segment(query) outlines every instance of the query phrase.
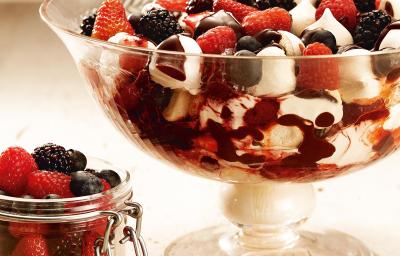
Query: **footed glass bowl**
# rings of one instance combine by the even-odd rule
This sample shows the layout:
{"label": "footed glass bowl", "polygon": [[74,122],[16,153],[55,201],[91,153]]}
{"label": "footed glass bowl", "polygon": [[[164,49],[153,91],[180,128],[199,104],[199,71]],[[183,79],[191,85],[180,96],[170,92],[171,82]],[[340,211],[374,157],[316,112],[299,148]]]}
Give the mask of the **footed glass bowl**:
{"label": "footed glass bowl", "polygon": [[[309,217],[314,205],[314,192],[311,182],[339,176],[364,167],[396,150],[400,141],[400,107],[399,103],[400,51],[392,50],[370,53],[359,51],[339,55],[311,57],[248,57],[189,54],[125,46],[90,38],[79,34],[79,25],[83,16],[101,4],[102,0],[45,0],[40,10],[42,17],[63,41],[71,53],[80,71],[100,105],[109,118],[128,139],[146,152],[173,165],[178,169],[196,175],[224,182],[222,193],[222,210],[225,216],[240,229],[231,232],[220,227],[193,233],[172,244],[166,251],[166,255],[285,255],[361,256],[374,254],[357,240],[336,231],[301,232],[296,228]],[[145,2],[125,1],[127,11],[140,10]],[[181,36],[175,36],[173,44],[182,42]],[[330,67],[326,71],[318,67]]]}

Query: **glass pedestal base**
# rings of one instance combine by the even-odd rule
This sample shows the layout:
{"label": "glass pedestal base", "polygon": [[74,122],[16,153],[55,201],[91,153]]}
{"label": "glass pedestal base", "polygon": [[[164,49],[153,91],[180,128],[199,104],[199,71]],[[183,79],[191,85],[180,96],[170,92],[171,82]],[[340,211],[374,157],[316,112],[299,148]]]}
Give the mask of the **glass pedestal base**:
{"label": "glass pedestal base", "polygon": [[377,256],[360,241],[350,235],[334,230],[312,231],[299,231],[299,238],[296,243],[287,248],[279,249],[255,249],[243,247],[239,242],[236,235],[238,231],[228,226],[218,226],[191,233],[180,238],[173,242],[165,251],[165,256],[188,256],[192,255],[201,256],[290,256]]}

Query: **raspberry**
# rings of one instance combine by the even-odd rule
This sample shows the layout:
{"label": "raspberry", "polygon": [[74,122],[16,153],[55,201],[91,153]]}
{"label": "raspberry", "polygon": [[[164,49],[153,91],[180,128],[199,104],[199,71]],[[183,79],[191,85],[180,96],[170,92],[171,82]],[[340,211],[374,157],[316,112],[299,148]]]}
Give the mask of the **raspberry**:
{"label": "raspberry", "polygon": [[98,39],[107,40],[119,32],[125,32],[132,35],[134,31],[127,18],[124,7],[120,0],[105,0],[101,5],[98,10],[96,20],[94,24],[94,28],[91,36]]}
{"label": "raspberry", "polygon": [[94,14],[88,16],[83,19],[81,24],[80,27],[82,31],[81,30],[81,34],[88,36],[91,36],[93,31],[94,25],[96,18],[96,13],[92,13]]}
{"label": "raspberry", "polygon": [[45,239],[42,235],[31,235],[23,238],[19,241],[14,250],[11,256],[49,256],[50,254],[49,252],[47,243]]}
{"label": "raspberry", "polygon": [[310,45],[304,49],[303,54],[304,56],[321,55],[328,55],[332,54],[332,53],[331,49],[324,44],[322,43],[314,43]]}
{"label": "raspberry", "polygon": [[34,149],[34,153],[32,154],[40,170],[44,170],[59,171],[67,174],[72,172],[73,166],[72,160],[70,154],[66,151],[64,147],[52,143],[48,143]]}
{"label": "raspberry", "polygon": [[[339,68],[337,60],[323,57],[322,59],[304,59],[300,61],[299,66],[299,73],[297,77],[297,85],[300,87],[310,89],[321,89],[334,90],[339,88]],[[332,53],[331,49],[325,45],[321,43],[313,43],[308,45],[303,52],[303,55],[307,56],[322,55],[331,55]]]}
{"label": "raspberry", "polygon": [[235,48],[236,40],[236,35],[233,29],[229,27],[225,26],[219,26],[209,30],[205,33],[197,38],[197,42],[204,53],[217,54],[221,54],[227,49]]}
{"label": "raspberry", "polygon": [[345,27],[350,31],[353,31],[356,26],[357,20],[357,9],[353,1],[354,0],[322,0],[322,1],[317,9],[316,14],[316,20],[318,20],[323,14],[326,8],[329,8],[336,19]]}
{"label": "raspberry", "polygon": [[199,13],[205,11],[211,11],[213,6],[213,1],[211,0],[189,0],[187,4],[186,11],[189,14],[194,14]]}
{"label": "raspberry", "polygon": [[171,13],[166,10],[151,10],[146,15],[141,18],[137,26],[136,32],[143,35],[158,44],[169,37],[176,34],[182,33],[183,31],[177,20]]}
{"label": "raspberry", "polygon": [[374,11],[366,13],[360,15],[358,24],[356,27],[354,35],[354,43],[359,46],[369,50],[373,48],[375,43],[380,35],[380,34],[385,27],[391,23],[391,17],[383,11],[379,10],[374,10]]}
{"label": "raspberry", "polygon": [[231,0],[215,0],[213,6],[213,10],[216,12],[220,10],[224,10],[224,11],[232,13],[233,16],[240,22],[249,14],[257,11],[257,9],[253,7]]}
{"label": "raspberry", "polygon": [[0,155],[0,189],[7,193],[8,195],[13,196],[20,196],[24,194],[29,174],[39,169],[38,168],[33,157],[29,153],[23,149],[19,147],[10,147]]}
{"label": "raspberry", "polygon": [[103,191],[101,192],[104,192],[110,190],[111,188],[110,184],[104,179],[100,179],[100,180],[103,185]]}
{"label": "raspberry", "polygon": [[31,174],[28,178],[27,189],[27,193],[32,196],[39,199],[44,198],[46,195],[53,194],[60,196],[60,198],[69,198],[74,197],[70,189],[70,185],[71,177],[62,173],[57,172],[45,171],[38,171]]}
{"label": "raspberry", "polygon": [[265,29],[281,30],[290,31],[292,23],[292,20],[289,12],[284,9],[277,7],[273,7],[275,8],[268,9],[264,11],[260,11],[254,12],[250,14],[243,19],[242,25],[244,29],[248,35],[254,35],[261,31]]}
{"label": "raspberry", "polygon": [[156,3],[160,5],[162,7],[169,11],[177,11],[184,12],[186,9],[186,0],[156,0]]}

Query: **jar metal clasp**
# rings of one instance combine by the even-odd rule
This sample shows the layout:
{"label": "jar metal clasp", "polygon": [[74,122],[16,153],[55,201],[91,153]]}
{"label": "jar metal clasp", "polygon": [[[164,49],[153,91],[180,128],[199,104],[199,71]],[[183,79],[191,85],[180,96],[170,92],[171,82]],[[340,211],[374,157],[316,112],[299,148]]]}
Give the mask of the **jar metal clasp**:
{"label": "jar metal clasp", "polygon": [[103,238],[99,238],[96,242],[95,255],[98,256],[105,254],[108,256],[112,256],[112,250],[110,240],[110,238],[113,228],[119,226],[123,222],[124,216],[130,217],[136,220],[135,228],[128,226],[124,227],[124,236],[119,242],[120,244],[124,244],[128,242],[128,241],[133,243],[135,256],[148,256],[148,255],[145,243],[141,235],[141,229],[143,210],[142,206],[138,203],[130,201],[126,201],[125,204],[127,207],[119,212],[111,211],[103,211],[99,214],[103,215],[108,216],[108,220],[105,232]]}

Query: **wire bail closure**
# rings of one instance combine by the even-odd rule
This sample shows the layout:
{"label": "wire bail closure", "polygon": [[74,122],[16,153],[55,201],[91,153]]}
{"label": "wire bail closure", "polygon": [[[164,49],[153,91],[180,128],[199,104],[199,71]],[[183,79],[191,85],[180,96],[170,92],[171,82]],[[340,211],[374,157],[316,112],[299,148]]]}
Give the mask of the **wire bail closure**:
{"label": "wire bail closure", "polygon": [[98,256],[105,254],[108,256],[113,256],[112,250],[113,248],[110,238],[113,228],[119,226],[123,221],[125,215],[130,217],[136,220],[135,228],[128,226],[124,227],[124,237],[118,242],[123,245],[129,241],[133,243],[135,256],[148,256],[147,250],[143,239],[141,235],[141,229],[143,210],[142,206],[138,203],[129,201],[126,201],[125,204],[127,208],[118,212],[110,211],[102,211],[100,215],[104,215],[108,216],[108,220],[105,232],[103,238],[96,239],[95,248],[95,255]]}

